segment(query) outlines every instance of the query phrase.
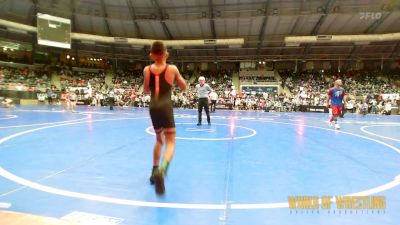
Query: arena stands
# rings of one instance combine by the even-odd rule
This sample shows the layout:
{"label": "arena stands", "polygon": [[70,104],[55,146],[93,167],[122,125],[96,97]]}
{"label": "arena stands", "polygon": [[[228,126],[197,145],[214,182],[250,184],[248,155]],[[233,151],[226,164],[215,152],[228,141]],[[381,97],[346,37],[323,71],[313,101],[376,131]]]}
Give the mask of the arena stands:
{"label": "arena stands", "polygon": [[[234,87],[238,94],[234,98],[230,95],[232,90],[232,75],[234,71],[221,70],[217,72],[209,71],[199,71],[197,76],[205,76],[207,81],[219,96],[217,107],[244,110],[287,111],[300,111],[306,106],[326,107],[326,94],[335,79],[342,79],[349,98],[346,108],[351,112],[361,112],[364,101],[367,105],[369,113],[389,114],[389,106],[396,107],[398,103],[400,91],[398,81],[397,73],[387,75],[374,71],[363,70],[338,73],[328,70],[323,72],[319,71],[309,71],[295,72],[291,70],[281,70],[276,72],[280,75],[275,77],[273,71],[247,71],[239,73],[239,87]],[[106,105],[107,94],[112,90],[116,93],[116,104],[122,106],[129,106],[144,107],[148,106],[149,98],[143,94],[143,81],[142,70],[119,70],[115,72],[108,70],[62,66],[52,70],[44,69],[17,68],[3,65],[0,69],[1,90],[36,91],[41,101],[47,98],[47,93],[49,89],[53,91],[56,98],[60,98],[60,92],[69,88],[78,89],[80,94],[78,98],[85,102],[81,104],[100,105]],[[196,100],[193,83],[188,92],[183,93],[176,89],[171,97],[176,108],[196,108]],[[282,90],[288,90],[288,92],[277,91],[273,92],[253,91],[248,92],[240,89],[240,85],[251,85],[268,84],[274,84]],[[60,75],[59,85],[51,85],[52,72]],[[109,73],[112,78],[110,85],[105,82],[105,73]],[[184,77],[189,78],[191,73],[184,73]]]}

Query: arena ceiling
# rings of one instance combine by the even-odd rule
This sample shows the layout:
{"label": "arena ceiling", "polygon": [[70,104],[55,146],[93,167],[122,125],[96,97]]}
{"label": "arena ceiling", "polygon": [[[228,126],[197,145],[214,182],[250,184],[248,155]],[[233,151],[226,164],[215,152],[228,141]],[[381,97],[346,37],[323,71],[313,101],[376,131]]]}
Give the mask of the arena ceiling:
{"label": "arena ceiling", "polygon": [[[179,49],[171,49],[172,58],[177,60],[210,61],[271,60],[344,59],[381,59],[400,58],[400,41],[363,43],[306,44],[290,47],[285,46],[284,36],[307,35],[375,34],[400,32],[400,0],[266,0],[262,1],[258,0],[0,0],[0,18],[31,25],[36,25],[36,13],[40,12],[72,19],[72,32],[103,35],[107,36],[173,40],[185,39],[244,38],[245,44],[239,48],[205,46],[201,47],[187,47]],[[72,49],[85,53],[101,52],[106,55],[139,59],[147,58],[147,49],[128,45],[111,45],[99,43],[92,44],[74,41]],[[21,34],[11,34],[3,28],[0,33],[4,37],[12,37],[24,39]]]}

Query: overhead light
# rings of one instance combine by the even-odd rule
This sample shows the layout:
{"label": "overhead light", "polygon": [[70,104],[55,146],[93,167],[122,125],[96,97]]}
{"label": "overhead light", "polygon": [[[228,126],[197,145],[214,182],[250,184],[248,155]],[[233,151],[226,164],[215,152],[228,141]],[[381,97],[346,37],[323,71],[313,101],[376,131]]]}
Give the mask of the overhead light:
{"label": "overhead light", "polygon": [[353,43],[356,45],[368,45],[371,43],[369,42],[368,42],[364,41],[366,42],[360,41],[356,42]]}
{"label": "overhead light", "polygon": [[243,46],[239,45],[230,45],[227,47],[232,48],[240,48]]}
{"label": "overhead light", "polygon": [[7,51],[7,47],[4,47],[3,50],[6,51]]}
{"label": "overhead light", "polygon": [[74,56],[73,58],[72,56],[72,60],[75,60]]}
{"label": "overhead light", "polygon": [[81,40],[81,43],[86,44],[96,44],[96,42],[95,41],[91,41]]}
{"label": "overhead light", "polygon": [[300,45],[300,43],[285,43],[285,46],[288,47],[299,47]]}
{"label": "overhead light", "polygon": [[332,39],[332,35],[317,35],[317,40],[320,41],[324,41],[331,40]]}
{"label": "overhead light", "polygon": [[217,41],[216,39],[205,39],[204,41],[203,39],[204,45],[216,45]]}
{"label": "overhead light", "polygon": [[7,30],[14,33],[27,34],[28,34],[28,32],[23,30],[16,29],[8,27]]}
{"label": "overhead light", "polygon": [[138,49],[142,49],[143,47],[143,45],[131,45],[132,48]]}
{"label": "overhead light", "polygon": [[55,24],[53,24],[49,22],[48,27],[53,28],[57,28],[57,25]]}
{"label": "overhead light", "polygon": [[68,59],[70,59],[70,55],[68,53],[66,57]]}
{"label": "overhead light", "polygon": [[340,6],[335,6],[333,10],[333,12],[338,13],[340,10]]}

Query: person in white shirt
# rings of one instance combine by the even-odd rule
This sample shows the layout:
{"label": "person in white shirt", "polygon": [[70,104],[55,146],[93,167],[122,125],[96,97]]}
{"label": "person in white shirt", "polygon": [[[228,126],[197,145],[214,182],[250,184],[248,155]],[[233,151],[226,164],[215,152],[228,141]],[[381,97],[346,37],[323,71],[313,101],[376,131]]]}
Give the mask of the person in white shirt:
{"label": "person in white shirt", "polygon": [[24,89],[24,85],[22,83],[18,83],[15,87],[16,90],[19,91],[23,91]]}
{"label": "person in white shirt", "polygon": [[236,108],[240,109],[244,107],[241,107],[241,99],[240,98],[236,98],[235,103]]}
{"label": "person in white shirt", "polygon": [[179,96],[177,95],[175,95],[173,102],[176,107],[179,107]]}
{"label": "person in white shirt", "polygon": [[276,111],[279,112],[283,111],[282,110],[282,107],[281,102],[277,101],[276,100],[275,108],[276,106]]}
{"label": "person in white shirt", "polygon": [[46,94],[44,93],[38,93],[37,96],[39,102],[44,102],[46,98]]}
{"label": "person in white shirt", "polygon": [[349,100],[346,105],[346,110],[350,112],[353,112],[354,108],[354,106],[352,100]]}
{"label": "person in white shirt", "polygon": [[364,102],[361,106],[361,113],[362,115],[366,115],[368,112],[368,105],[365,100]]}
{"label": "person in white shirt", "polygon": [[2,104],[5,109],[6,108],[14,108],[15,106],[12,99],[6,98],[2,101]]}
{"label": "person in white shirt", "polygon": [[141,106],[146,107],[149,105],[151,98],[151,96],[149,95],[145,95],[142,97],[142,101],[143,105]]}
{"label": "person in white shirt", "polygon": [[93,97],[93,90],[91,86],[90,82],[88,82],[87,90],[87,94],[88,96],[86,97],[91,98]]}
{"label": "person in white shirt", "polygon": [[377,111],[380,115],[383,113],[384,105],[383,107],[383,103],[384,102],[380,101],[377,106]]}
{"label": "person in white shirt", "polygon": [[377,105],[377,101],[374,99],[372,99],[371,102],[372,106],[371,107],[371,114],[376,114]]}
{"label": "person in white shirt", "polygon": [[218,100],[218,95],[213,89],[209,95],[211,102],[210,108],[211,112],[215,112],[217,100]]}
{"label": "person in white shirt", "polygon": [[235,86],[231,86],[231,89],[228,95],[229,95],[231,103],[234,104],[234,108],[235,107],[235,103],[237,92],[236,94]]}
{"label": "person in white shirt", "polygon": [[314,105],[319,105],[319,98],[320,97],[316,96],[314,98]]}
{"label": "person in white shirt", "polygon": [[390,115],[391,113],[392,105],[390,101],[387,101],[384,107],[384,114],[386,115]]}
{"label": "person in white shirt", "polygon": [[71,112],[75,112],[74,111],[78,98],[77,93],[78,93],[77,89],[76,91],[74,91],[71,89],[70,89],[67,97],[69,101],[70,109]]}
{"label": "person in white shirt", "polygon": [[96,103],[95,101],[95,106],[97,106],[101,105],[100,96],[101,93],[100,92],[96,92],[95,97]]}

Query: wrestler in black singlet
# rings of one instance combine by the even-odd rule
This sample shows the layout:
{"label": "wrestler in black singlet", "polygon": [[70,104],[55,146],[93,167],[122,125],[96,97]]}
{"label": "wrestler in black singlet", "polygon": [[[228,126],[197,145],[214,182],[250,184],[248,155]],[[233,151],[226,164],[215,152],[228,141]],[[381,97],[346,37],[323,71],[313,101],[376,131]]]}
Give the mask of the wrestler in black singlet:
{"label": "wrestler in black singlet", "polygon": [[166,81],[165,77],[165,73],[168,67],[168,63],[165,68],[159,75],[159,88],[158,97],[156,94],[156,79],[157,75],[152,72],[151,67],[149,67],[150,75],[149,85],[151,92],[151,98],[150,105],[149,109],[152,122],[154,129],[167,128],[175,128],[175,123],[173,113],[173,105],[171,99],[171,90],[172,86]]}

